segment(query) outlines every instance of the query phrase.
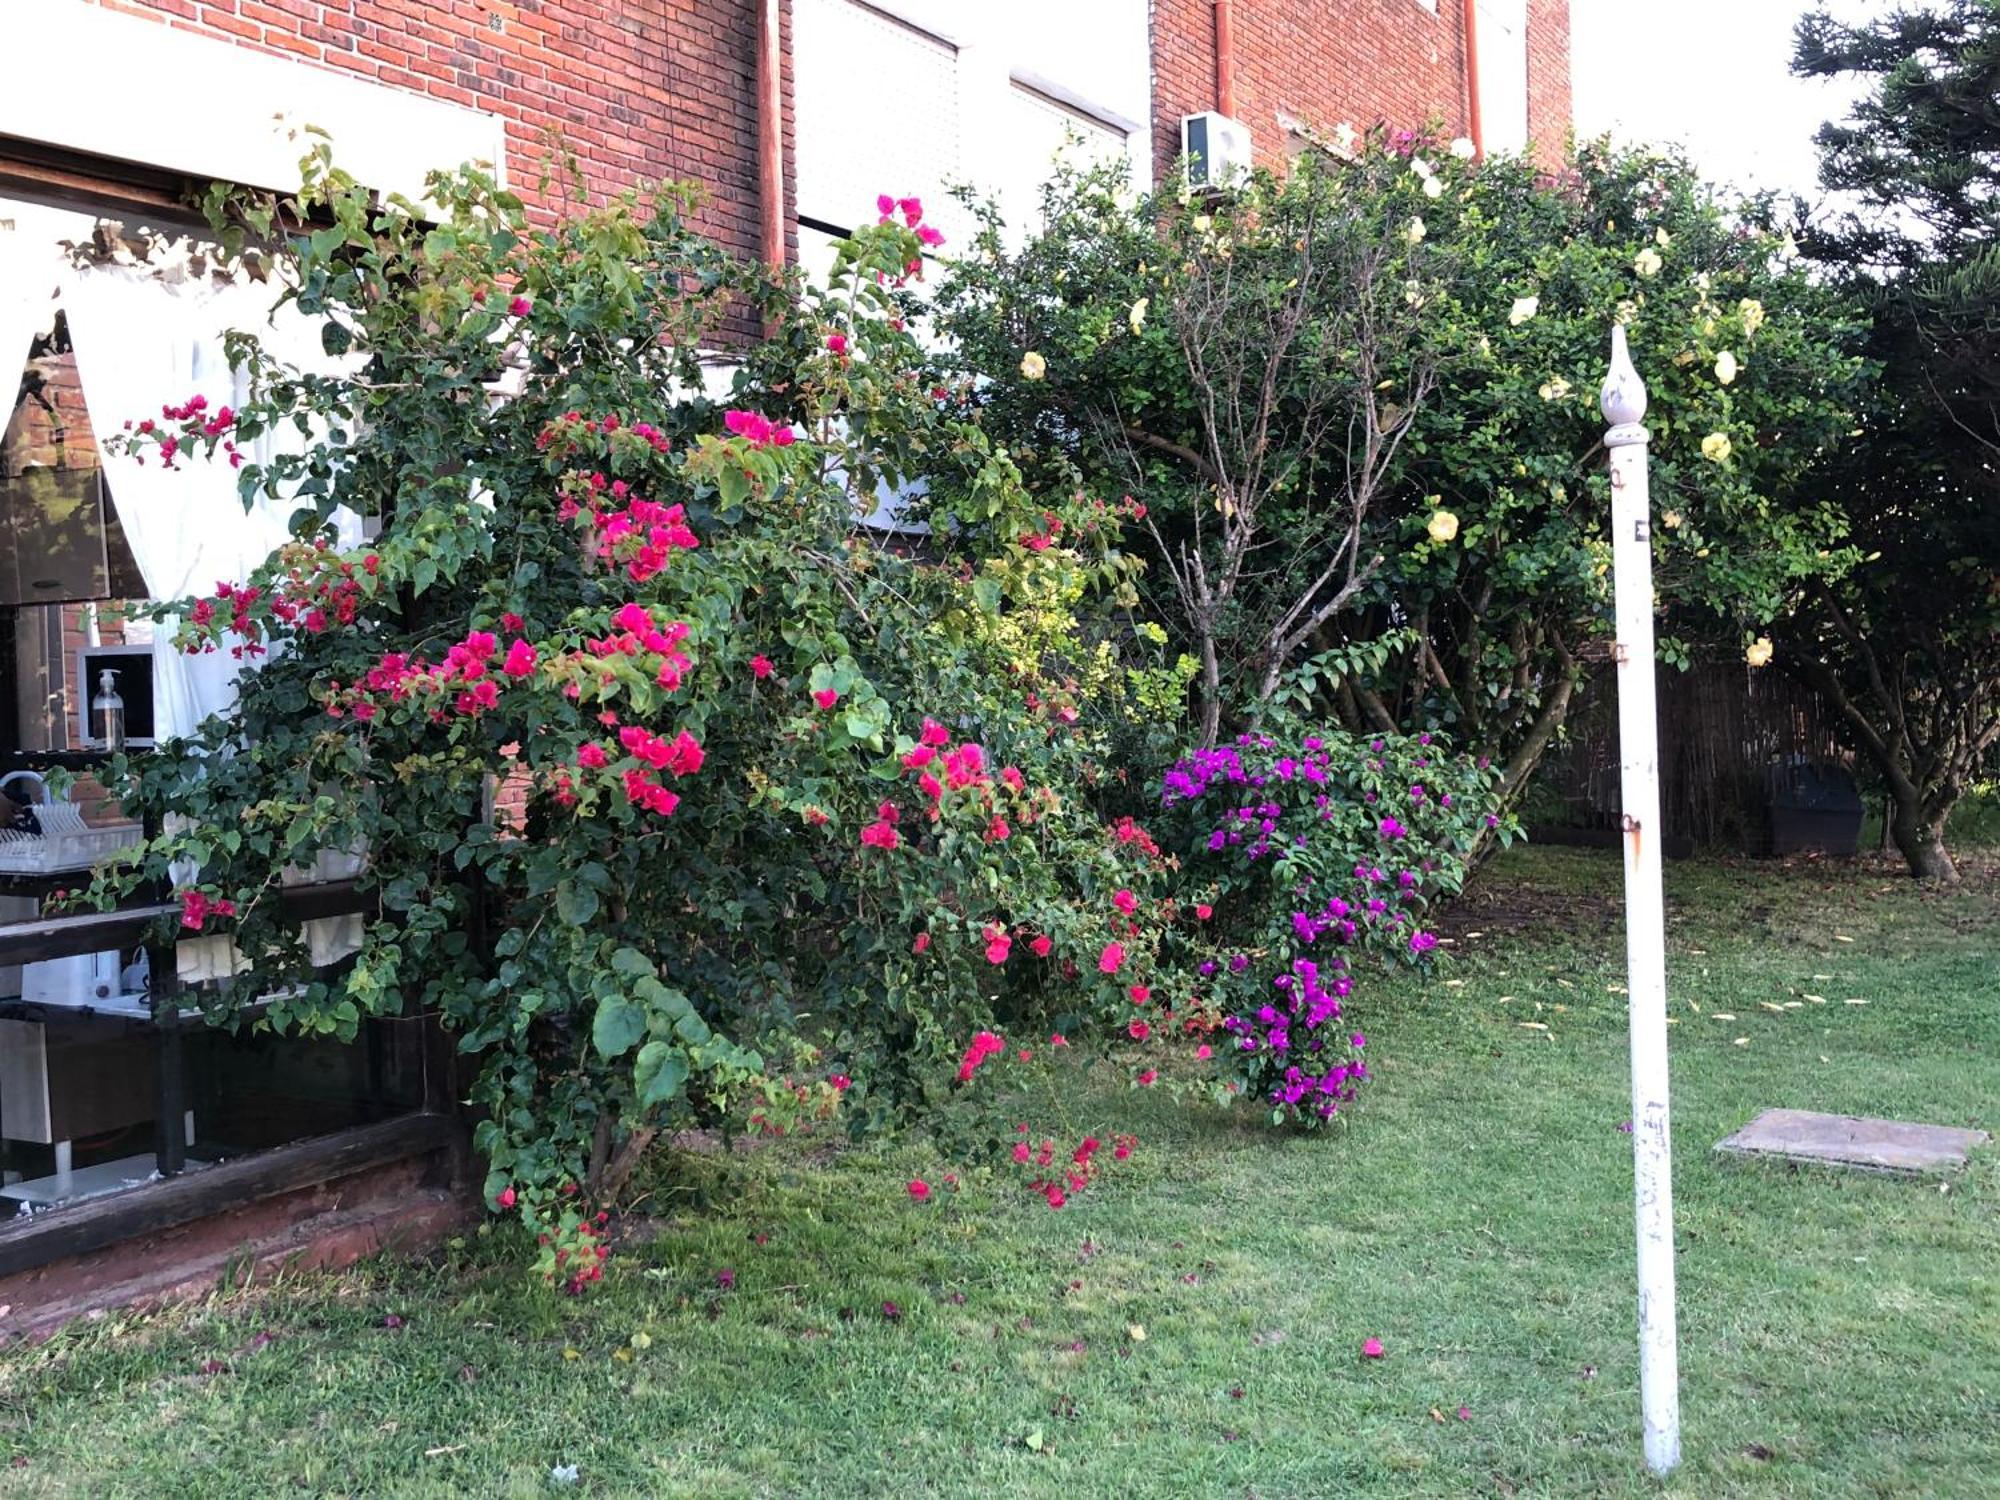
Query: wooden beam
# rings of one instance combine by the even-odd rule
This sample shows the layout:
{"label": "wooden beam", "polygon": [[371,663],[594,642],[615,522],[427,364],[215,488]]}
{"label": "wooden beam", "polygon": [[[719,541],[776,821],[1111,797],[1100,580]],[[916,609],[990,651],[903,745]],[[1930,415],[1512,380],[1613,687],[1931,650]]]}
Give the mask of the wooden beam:
{"label": "wooden beam", "polygon": [[464,1130],[460,1123],[440,1114],[414,1114],[263,1152],[143,1185],[128,1191],[0,1223],[0,1276],[10,1275],[342,1177],[412,1158],[455,1149]]}

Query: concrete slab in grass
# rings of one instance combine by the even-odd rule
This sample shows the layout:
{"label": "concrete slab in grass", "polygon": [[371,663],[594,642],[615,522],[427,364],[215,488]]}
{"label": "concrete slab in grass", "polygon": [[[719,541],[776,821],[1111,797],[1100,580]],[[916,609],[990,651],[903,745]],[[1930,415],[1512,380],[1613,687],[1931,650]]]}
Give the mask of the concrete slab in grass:
{"label": "concrete slab in grass", "polygon": [[1963,1168],[1970,1150],[1990,1139],[1984,1131],[1785,1109],[1764,1110],[1747,1125],[1716,1145],[1718,1153],[1915,1176]]}

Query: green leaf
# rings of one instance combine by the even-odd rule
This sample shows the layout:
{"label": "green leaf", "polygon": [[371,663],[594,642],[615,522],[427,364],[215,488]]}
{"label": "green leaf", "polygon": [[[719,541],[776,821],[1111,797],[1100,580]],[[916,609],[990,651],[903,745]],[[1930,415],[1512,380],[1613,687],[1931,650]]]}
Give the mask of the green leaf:
{"label": "green leaf", "polygon": [[653,962],[642,953],[629,946],[621,946],[612,954],[611,965],[614,971],[629,978],[654,978],[656,971]]}
{"label": "green leaf", "polygon": [[974,580],[971,586],[971,591],[980,608],[989,615],[996,615],[1000,612],[1002,595],[1001,586],[998,580],[990,577],[981,577]]}
{"label": "green leaf", "polygon": [[558,885],[556,892],[556,907],[559,918],[568,925],[579,926],[586,924],[597,914],[600,904],[598,895],[591,889],[565,881]]}
{"label": "green leaf", "polygon": [[635,1063],[634,1077],[640,1103],[649,1106],[656,1106],[670,1101],[679,1095],[689,1075],[688,1061],[679,1050],[662,1041],[652,1041],[642,1048]]}
{"label": "green leaf", "polygon": [[622,997],[615,996],[600,1001],[593,1023],[593,1042],[600,1054],[608,1058],[616,1058],[628,1051],[647,1034],[647,1016],[641,1008]]}

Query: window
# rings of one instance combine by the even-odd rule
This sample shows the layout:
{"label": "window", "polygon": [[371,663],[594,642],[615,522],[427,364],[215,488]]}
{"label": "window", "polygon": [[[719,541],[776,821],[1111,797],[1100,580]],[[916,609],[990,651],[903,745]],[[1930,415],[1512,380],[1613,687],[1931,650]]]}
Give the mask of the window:
{"label": "window", "polygon": [[962,237],[963,216],[946,196],[946,187],[962,177],[958,53],[956,46],[853,0],[794,0],[793,23],[797,197],[800,218],[844,231],[873,217],[878,194],[922,197],[928,218],[956,242]]}
{"label": "window", "polygon": [[1529,140],[1528,99],[1527,0],[1479,0],[1476,6],[1480,71],[1480,100],[1483,146],[1494,153],[1525,150]]}
{"label": "window", "polygon": [[[179,597],[246,574],[285,533],[284,516],[258,509],[246,515],[228,465],[196,462],[171,475],[107,453],[99,436],[199,391],[216,404],[241,396],[219,346],[223,328],[263,326],[276,291],[215,276],[199,244],[177,225],[150,232],[37,203],[0,199],[0,536],[0,1102],[0,1220],[54,1209],[243,1154],[407,1112],[424,1102],[422,1020],[372,1023],[355,1045],[214,1031],[199,1024],[198,988],[229,983],[226,939],[147,950],[130,922],[112,947],[53,954],[41,908],[52,889],[83,883],[94,860],[136,840],[142,832],[91,779],[94,697],[108,684],[122,700],[133,743],[183,730],[233,701],[235,662],[181,657],[150,621],[118,619],[118,602]],[[334,963],[352,949],[340,918],[307,928],[317,956]],[[58,795],[48,773],[57,766],[79,773],[74,790]],[[282,325],[269,337],[296,359]],[[176,996],[156,1015],[155,991]]]}
{"label": "window", "polygon": [[1041,228],[1041,191],[1060,159],[1078,168],[1130,161],[1127,131],[1056,99],[1017,79],[1009,89],[1006,134],[1011,148],[997,196],[1011,234],[1024,236]]}

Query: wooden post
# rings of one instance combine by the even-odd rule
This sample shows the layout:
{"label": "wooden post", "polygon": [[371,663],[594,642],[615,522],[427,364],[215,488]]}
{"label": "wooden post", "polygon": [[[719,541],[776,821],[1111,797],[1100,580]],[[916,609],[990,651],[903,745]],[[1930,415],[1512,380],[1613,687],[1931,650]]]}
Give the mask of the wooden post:
{"label": "wooden post", "polygon": [[1645,1458],[1655,1474],[1665,1475],[1677,1467],[1680,1455],[1662,877],[1663,831],[1659,808],[1653,587],[1645,414],[1648,394],[1629,357],[1624,327],[1613,327],[1611,364],[1601,392],[1612,490],[1612,534],[1617,640],[1614,649],[1618,695],[1624,844],[1641,1387]]}

